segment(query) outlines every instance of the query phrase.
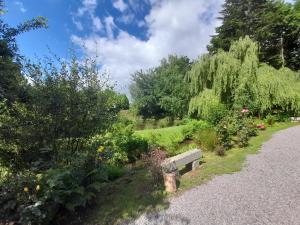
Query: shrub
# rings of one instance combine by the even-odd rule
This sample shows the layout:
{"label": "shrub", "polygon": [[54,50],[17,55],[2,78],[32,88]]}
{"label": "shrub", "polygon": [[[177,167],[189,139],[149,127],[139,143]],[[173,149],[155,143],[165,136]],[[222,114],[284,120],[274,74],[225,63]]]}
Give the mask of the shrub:
{"label": "shrub", "polygon": [[225,151],[226,151],[224,147],[220,145],[218,145],[215,150],[216,154],[219,156],[224,156],[225,155]]}
{"label": "shrub", "polygon": [[275,116],[274,116],[270,114],[268,114],[265,119],[268,125],[273,126],[275,122],[276,119]]}
{"label": "shrub", "polygon": [[220,145],[225,149],[223,150],[229,149],[231,147],[231,143],[232,137],[230,134],[228,127],[228,122],[224,119],[219,123],[217,127],[218,141]]}
{"label": "shrub", "polygon": [[108,165],[106,168],[107,174],[109,180],[114,180],[118,178],[123,176],[125,174],[125,170],[124,167],[120,167],[112,165]]}
{"label": "shrub", "polygon": [[257,131],[256,126],[252,118],[248,117],[248,109],[244,109],[239,112],[237,111],[229,113],[226,117],[224,117],[217,127],[217,131],[219,138],[219,144],[223,146],[226,149],[230,148],[231,146],[235,144],[240,147],[245,147],[248,143],[248,141],[251,136],[255,136],[257,135]]}
{"label": "shrub", "polygon": [[195,132],[197,131],[204,130],[210,128],[210,126],[207,122],[200,120],[201,121],[194,120],[190,120],[187,124],[182,130],[182,134],[185,140],[187,140],[192,139]]}
{"label": "shrub", "polygon": [[166,152],[158,148],[149,152],[148,154],[143,154],[142,159],[144,162],[148,170],[151,174],[153,179],[154,184],[157,185],[161,184],[162,180],[162,170],[161,163],[165,160],[166,156]]}
{"label": "shrub", "polygon": [[197,141],[204,150],[210,151],[214,151],[218,143],[218,138],[217,134],[215,130],[211,128],[207,128],[207,129],[196,131],[197,132],[193,135],[193,139]]}
{"label": "shrub", "polygon": [[243,127],[242,129],[238,131],[237,136],[237,143],[238,147],[244,147],[248,145],[249,135],[248,131],[246,127]]}
{"label": "shrub", "polygon": [[97,149],[102,146],[105,148],[106,152],[109,152],[110,156],[108,163],[115,165],[122,165],[128,162],[134,162],[140,158],[141,154],[148,150],[148,142],[144,139],[139,136],[135,135],[133,130],[133,126],[122,123],[116,123],[111,129],[111,130],[104,135],[97,135],[91,138],[89,145],[91,149]]}
{"label": "shrub", "polygon": [[[62,209],[73,211],[79,207],[86,206],[89,202],[96,194],[102,186],[102,182],[107,181],[107,174],[102,166],[98,166],[97,168],[87,172],[86,167],[79,168],[71,167],[66,167],[58,169],[50,169],[39,174],[25,173],[12,176],[8,176],[6,180],[0,185],[1,193],[1,198],[0,202],[1,210],[0,209],[1,215],[5,215],[6,219],[13,221],[18,221],[22,224],[48,224],[53,220],[59,210]],[[8,218],[11,214],[12,218]]]}

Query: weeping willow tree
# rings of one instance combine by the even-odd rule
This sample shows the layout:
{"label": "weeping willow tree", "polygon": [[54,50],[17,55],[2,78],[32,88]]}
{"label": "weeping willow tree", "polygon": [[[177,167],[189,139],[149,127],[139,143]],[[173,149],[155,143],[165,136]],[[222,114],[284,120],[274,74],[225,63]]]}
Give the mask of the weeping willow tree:
{"label": "weeping willow tree", "polygon": [[240,39],[232,44],[229,52],[220,51],[213,55],[204,55],[193,65],[187,76],[190,83],[192,98],[189,105],[189,114],[205,118],[205,113],[216,108],[216,101],[221,107],[224,105],[228,108],[240,108],[246,106],[255,109],[258,113],[263,113],[274,108],[279,108],[286,111],[299,111],[299,93],[297,93],[295,82],[296,77],[295,73],[287,69],[277,70],[269,66],[259,64],[258,53],[258,47],[256,43],[252,41],[248,36]]}
{"label": "weeping willow tree", "polygon": [[263,113],[272,111],[274,109],[278,109],[288,113],[295,114],[300,113],[300,81],[298,75],[294,72],[287,68],[283,68],[278,70],[265,64],[259,67],[258,72],[257,88],[255,90],[255,99],[254,104],[257,109],[259,113]]}

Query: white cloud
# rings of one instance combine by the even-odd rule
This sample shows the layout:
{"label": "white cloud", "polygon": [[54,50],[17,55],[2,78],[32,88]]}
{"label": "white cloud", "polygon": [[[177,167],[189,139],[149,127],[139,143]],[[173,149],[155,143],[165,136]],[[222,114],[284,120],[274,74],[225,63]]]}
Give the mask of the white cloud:
{"label": "white cloud", "polygon": [[82,5],[79,9],[78,7],[77,15],[79,16],[83,16],[84,14],[84,13],[88,12],[89,13],[93,13],[95,9],[97,6],[97,0],[84,0],[82,1]]}
{"label": "white cloud", "polygon": [[104,19],[105,23],[105,26],[108,39],[112,40],[114,37],[114,29],[116,29],[117,28],[114,22],[114,18],[111,16],[109,16]]}
{"label": "white cloud", "polygon": [[120,16],[122,17],[117,18],[118,21],[124,24],[129,24],[135,21],[135,15],[133,13],[129,13],[125,15]]}
{"label": "white cloud", "polygon": [[23,13],[27,12],[27,10],[24,6],[23,2],[19,1],[15,1],[14,4],[19,7],[19,10]]}
{"label": "white cloud", "polygon": [[99,17],[92,15],[91,16],[93,24],[94,31],[99,31],[101,30],[103,26],[101,21]]}
{"label": "white cloud", "polygon": [[113,6],[120,11],[123,12],[128,8],[128,5],[122,0],[116,0],[115,2],[114,0]]}
{"label": "white cloud", "polygon": [[79,20],[82,17],[87,14],[88,14],[93,26],[92,25],[92,30],[95,32],[100,31],[103,27],[103,25],[100,18],[95,15],[95,11],[97,7],[97,0],[82,0],[82,3],[81,8],[80,6],[75,14],[72,14],[72,20],[74,24],[77,28],[78,30],[82,31],[84,28],[82,24]]}
{"label": "white cloud", "polygon": [[81,22],[75,19],[77,18],[73,17],[72,16],[72,21],[75,26],[76,26],[78,30],[82,31],[83,30],[83,26]]}
{"label": "white cloud", "polygon": [[[150,68],[159,64],[160,60],[170,54],[185,55],[193,59],[206,51],[206,47],[210,40],[210,36],[214,34],[216,26],[220,25],[220,21],[217,18],[223,2],[223,0],[200,1],[201,0],[162,0],[155,3],[155,0],[148,1],[152,6],[150,13],[145,18],[145,24],[139,24],[148,27],[148,40],[142,40],[124,31],[117,28],[111,16],[105,18],[105,24],[107,37],[92,35],[88,37],[79,37],[74,35],[71,37],[72,41],[80,46],[85,46],[86,54],[92,56],[99,55],[99,62],[102,66],[103,70],[109,70],[112,77],[119,83],[119,87],[125,87],[125,90],[130,81],[130,75],[137,70]],[[115,38],[113,30],[118,29],[119,33]]]}

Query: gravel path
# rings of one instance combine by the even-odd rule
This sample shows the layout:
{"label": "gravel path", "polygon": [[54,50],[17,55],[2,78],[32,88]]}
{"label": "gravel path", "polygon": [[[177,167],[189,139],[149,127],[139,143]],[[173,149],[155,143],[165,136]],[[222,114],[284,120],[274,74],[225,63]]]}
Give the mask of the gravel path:
{"label": "gravel path", "polygon": [[300,225],[300,125],[277,133],[269,141],[264,144],[260,153],[256,155],[252,155],[247,158],[247,164],[242,171],[231,175],[218,176],[206,184],[198,187],[186,192],[182,195],[170,200],[170,207],[165,211],[160,212],[159,214],[143,215],[130,225],[240,225]]}

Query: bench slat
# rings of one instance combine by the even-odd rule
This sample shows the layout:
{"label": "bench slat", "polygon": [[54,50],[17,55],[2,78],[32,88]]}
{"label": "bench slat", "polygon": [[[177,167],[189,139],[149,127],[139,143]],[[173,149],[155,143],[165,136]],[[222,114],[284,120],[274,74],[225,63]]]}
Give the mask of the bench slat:
{"label": "bench slat", "polygon": [[188,151],[181,154],[177,155],[173,157],[167,158],[162,164],[162,166],[167,166],[173,163],[174,164],[176,165],[177,169],[182,166],[187,165],[187,164],[197,160],[200,159],[201,155],[201,153],[200,149],[194,149],[189,151]]}

